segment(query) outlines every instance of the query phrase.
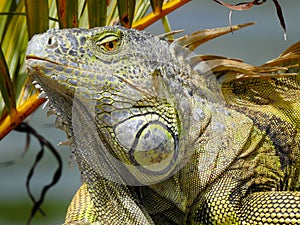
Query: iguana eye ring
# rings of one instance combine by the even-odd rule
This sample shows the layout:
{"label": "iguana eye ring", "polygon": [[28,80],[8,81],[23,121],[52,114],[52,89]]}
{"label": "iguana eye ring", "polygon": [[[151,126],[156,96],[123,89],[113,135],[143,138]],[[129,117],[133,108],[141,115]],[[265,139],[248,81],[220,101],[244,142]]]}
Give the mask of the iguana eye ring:
{"label": "iguana eye ring", "polygon": [[121,40],[120,37],[115,34],[108,34],[97,41],[96,44],[100,49],[101,51],[105,53],[112,52],[116,52],[120,45]]}

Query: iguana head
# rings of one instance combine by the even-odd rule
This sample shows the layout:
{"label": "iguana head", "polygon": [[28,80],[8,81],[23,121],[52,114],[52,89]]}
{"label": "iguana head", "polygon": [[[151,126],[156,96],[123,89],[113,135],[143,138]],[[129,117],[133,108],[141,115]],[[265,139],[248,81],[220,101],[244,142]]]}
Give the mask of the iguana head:
{"label": "iguana head", "polygon": [[[97,133],[99,137],[95,137],[97,147],[104,149],[127,165],[133,165],[143,174],[151,176],[157,176],[161,179],[169,176],[178,166],[178,160],[182,157],[179,151],[181,144],[179,140],[183,133],[189,133],[190,123],[191,104],[186,101],[179,103],[174,100],[178,97],[182,99],[187,98],[187,92],[180,86],[184,83],[175,81],[176,73],[181,73],[184,68],[174,61],[167,42],[149,34],[119,27],[106,27],[87,30],[81,29],[50,30],[44,34],[34,36],[30,42],[27,52],[27,62],[28,72],[47,95],[51,103],[68,123],[73,137],[83,154],[89,154],[90,158],[101,157],[93,147],[82,143],[89,133]],[[197,114],[204,117],[204,112],[199,109]],[[74,99],[78,100],[78,104],[74,104]],[[82,110],[86,113],[78,114]],[[171,89],[168,85],[174,85]],[[86,116],[90,119],[82,118]]]}
{"label": "iguana head", "polygon": [[[26,54],[28,74],[41,86],[53,106],[68,124],[69,131],[74,141],[75,152],[79,163],[88,164],[96,171],[111,179],[115,176],[113,171],[117,171],[118,177],[116,181],[127,179],[122,174],[126,169],[133,177],[132,181],[124,181],[131,184],[148,184],[160,181],[169,177],[182,167],[193,153],[195,147],[210,120],[211,115],[206,93],[210,93],[203,83],[203,79],[186,61],[187,50],[180,46],[144,32],[117,27],[104,27],[91,29],[71,29],[59,30],[53,29],[43,34],[34,36],[30,42]],[[196,60],[192,56],[191,65]]]}

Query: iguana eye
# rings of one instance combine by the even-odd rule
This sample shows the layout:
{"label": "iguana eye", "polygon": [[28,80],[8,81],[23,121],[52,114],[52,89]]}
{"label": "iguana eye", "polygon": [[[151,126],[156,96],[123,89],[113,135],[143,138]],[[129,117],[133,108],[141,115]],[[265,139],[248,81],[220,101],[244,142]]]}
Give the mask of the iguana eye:
{"label": "iguana eye", "polygon": [[114,34],[110,34],[103,37],[96,42],[96,45],[104,52],[115,52],[118,48],[120,45],[120,38]]}
{"label": "iguana eye", "polygon": [[108,51],[113,51],[117,48],[119,44],[117,40],[112,41],[108,42],[102,44],[102,47],[106,49]]}

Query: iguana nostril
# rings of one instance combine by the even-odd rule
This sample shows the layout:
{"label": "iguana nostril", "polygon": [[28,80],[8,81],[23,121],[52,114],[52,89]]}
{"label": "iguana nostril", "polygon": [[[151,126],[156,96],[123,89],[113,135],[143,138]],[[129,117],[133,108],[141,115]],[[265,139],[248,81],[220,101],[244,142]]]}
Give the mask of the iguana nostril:
{"label": "iguana nostril", "polygon": [[57,46],[57,44],[58,44],[55,36],[52,35],[48,37],[47,41],[46,45],[47,43],[47,46],[53,48]]}

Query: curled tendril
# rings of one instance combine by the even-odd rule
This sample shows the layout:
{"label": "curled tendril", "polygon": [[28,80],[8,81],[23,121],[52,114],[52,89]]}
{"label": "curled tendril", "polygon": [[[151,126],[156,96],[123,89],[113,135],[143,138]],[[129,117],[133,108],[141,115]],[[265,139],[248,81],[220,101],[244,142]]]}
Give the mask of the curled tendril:
{"label": "curled tendril", "polygon": [[[232,10],[237,10],[241,11],[244,10],[248,10],[252,8],[252,7],[256,5],[260,5],[264,4],[267,0],[255,0],[246,2],[242,2],[235,5],[232,5],[219,0],[213,0],[213,1],[226,7],[230,9],[231,11],[229,15],[229,19],[231,22],[231,14]],[[284,31],[284,38],[286,41],[286,26],[283,14],[282,9],[278,1],[279,0],[273,0],[274,3],[276,8],[277,14],[278,17],[282,28]]]}
{"label": "curled tendril", "polygon": [[[58,182],[61,176],[62,172],[62,160],[56,149],[55,149],[51,143],[42,136],[39,133],[26,123],[21,123],[15,130],[19,131],[20,132],[25,132],[27,135],[27,141],[26,146],[30,145],[29,144],[29,136],[32,135],[39,141],[41,148],[28,174],[26,181],[26,188],[29,196],[32,201],[33,201],[34,205],[32,209],[31,214],[26,224],[30,224],[31,221],[34,216],[39,210],[42,215],[46,215],[45,214],[41,208],[41,206],[44,200],[46,194],[48,190]],[[58,163],[58,167],[54,174],[51,182],[43,187],[40,198],[36,200],[31,191],[30,186],[30,182],[34,173],[34,171],[37,165],[41,160],[44,154],[45,148],[46,146],[54,156],[56,159]]]}

